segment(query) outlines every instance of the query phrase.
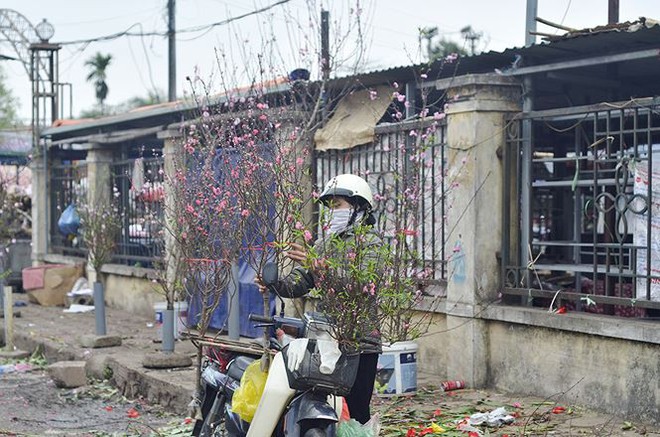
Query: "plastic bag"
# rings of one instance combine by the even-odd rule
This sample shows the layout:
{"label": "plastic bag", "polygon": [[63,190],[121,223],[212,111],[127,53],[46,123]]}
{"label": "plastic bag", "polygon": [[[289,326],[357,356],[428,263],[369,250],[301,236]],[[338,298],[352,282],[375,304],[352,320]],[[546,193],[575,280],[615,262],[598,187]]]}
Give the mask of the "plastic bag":
{"label": "plastic bag", "polygon": [[255,413],[264,389],[268,373],[261,371],[261,360],[256,360],[248,365],[241,379],[239,387],[235,392],[232,398],[232,411],[238,414],[245,422],[251,422]]}
{"label": "plastic bag", "polygon": [[368,422],[363,425],[354,419],[340,422],[337,427],[337,437],[378,437],[380,430],[379,414],[374,414]]}
{"label": "plastic bag", "polygon": [[58,220],[58,228],[61,233],[66,236],[73,235],[77,235],[78,229],[80,225],[80,218],[74,204],[69,204],[66,208],[62,213]]}

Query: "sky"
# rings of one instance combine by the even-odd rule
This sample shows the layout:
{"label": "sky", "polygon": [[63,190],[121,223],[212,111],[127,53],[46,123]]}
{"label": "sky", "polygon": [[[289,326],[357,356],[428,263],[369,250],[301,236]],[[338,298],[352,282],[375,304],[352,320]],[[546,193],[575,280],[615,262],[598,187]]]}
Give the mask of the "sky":
{"label": "sky", "polygon": [[[305,66],[314,72],[319,36],[318,18],[322,7],[330,11],[331,31],[331,52],[337,54],[338,73],[346,75],[359,57],[362,72],[406,65],[425,60],[420,49],[418,29],[437,25],[442,37],[461,40],[460,29],[468,25],[483,35],[477,47],[480,52],[524,46],[526,0],[360,0],[357,8],[355,0],[289,0],[262,12],[236,19],[241,15],[267,8],[278,0],[176,0],[176,43],[177,97],[189,96],[192,90],[185,77],[203,79],[212,90],[224,80],[238,86],[244,76],[238,72],[246,65],[254,65],[257,54],[269,56],[267,63],[282,72]],[[71,106],[73,117],[95,105],[94,86],[85,79],[89,71],[84,62],[98,52],[112,55],[113,59],[107,70],[108,95],[106,104],[115,105],[137,96],[145,96],[155,89],[166,95],[168,87],[168,39],[160,34],[167,31],[167,0],[3,0],[0,7],[18,12],[35,27],[44,17],[55,27],[52,43],[64,43],[60,52],[60,82],[71,84],[73,99]],[[538,17],[574,28],[584,28],[607,24],[607,0],[538,0]],[[21,62],[0,61],[6,77],[6,83],[20,102],[19,116],[29,124],[31,85]],[[622,0],[620,4],[620,21],[636,20],[639,16],[660,19],[660,0]],[[158,35],[125,36],[109,40],[82,43],[74,41],[95,39],[128,30],[133,33]],[[0,35],[0,54],[14,56],[13,48]],[[555,34],[564,32],[538,24],[538,31]],[[231,23],[207,27],[227,19],[234,19]],[[358,39],[363,42],[362,49],[356,48]]]}

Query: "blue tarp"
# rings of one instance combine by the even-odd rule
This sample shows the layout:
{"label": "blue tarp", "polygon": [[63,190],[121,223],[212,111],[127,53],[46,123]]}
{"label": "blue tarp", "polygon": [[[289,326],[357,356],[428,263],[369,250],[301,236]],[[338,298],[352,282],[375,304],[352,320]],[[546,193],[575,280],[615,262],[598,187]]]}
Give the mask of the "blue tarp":
{"label": "blue tarp", "polygon": [[[266,247],[265,242],[247,235],[243,242],[242,256],[238,259],[239,310],[240,336],[255,338],[263,334],[262,328],[253,328],[254,323],[247,320],[250,313],[263,315],[263,297],[254,282],[255,272],[249,265],[245,258],[251,253],[250,246]],[[228,293],[225,292],[218,307],[211,316],[210,328],[221,331],[227,329],[229,300]],[[193,296],[189,302],[188,320],[189,326],[195,326],[199,321],[202,303],[198,294],[189,291],[189,295]],[[239,166],[240,154],[234,150],[226,150],[227,155],[217,154],[216,159],[216,179],[220,181],[226,175],[221,174],[219,168],[223,158],[228,156],[234,168]],[[264,201],[264,207],[270,211],[270,216],[274,215],[273,203],[275,198],[267,195]],[[273,145],[266,144],[262,146],[262,152],[267,156],[273,156]],[[270,304],[270,314],[275,314],[275,296],[271,295]],[[259,222],[252,221],[247,228],[260,229]],[[270,236],[267,240],[272,241],[274,237]],[[198,280],[204,281],[204,277]],[[241,219],[245,220],[253,220],[255,219]]]}

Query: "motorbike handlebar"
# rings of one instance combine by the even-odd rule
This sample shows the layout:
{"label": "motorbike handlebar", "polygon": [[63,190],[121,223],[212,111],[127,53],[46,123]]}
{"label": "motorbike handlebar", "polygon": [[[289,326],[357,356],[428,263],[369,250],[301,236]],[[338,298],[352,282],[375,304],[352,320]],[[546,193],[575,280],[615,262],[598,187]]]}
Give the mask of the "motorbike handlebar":
{"label": "motorbike handlebar", "polygon": [[267,323],[270,324],[274,323],[274,319],[273,318],[251,313],[250,315],[249,313],[248,319],[253,322],[263,323]]}

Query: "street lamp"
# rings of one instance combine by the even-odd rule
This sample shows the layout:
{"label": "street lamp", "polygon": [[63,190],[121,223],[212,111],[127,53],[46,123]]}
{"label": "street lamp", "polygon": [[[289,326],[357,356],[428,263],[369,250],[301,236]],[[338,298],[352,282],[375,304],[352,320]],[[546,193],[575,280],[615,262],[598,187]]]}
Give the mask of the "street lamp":
{"label": "street lamp", "polygon": [[54,33],[54,29],[53,25],[44,18],[35,28],[37,35],[41,40],[41,42],[46,43],[53,37]]}

